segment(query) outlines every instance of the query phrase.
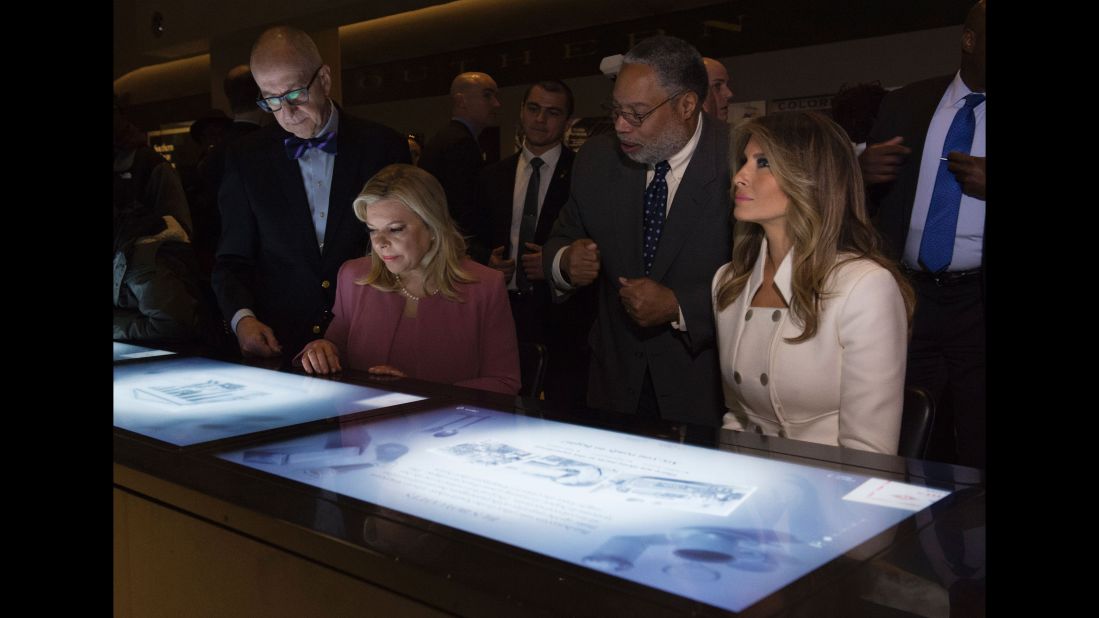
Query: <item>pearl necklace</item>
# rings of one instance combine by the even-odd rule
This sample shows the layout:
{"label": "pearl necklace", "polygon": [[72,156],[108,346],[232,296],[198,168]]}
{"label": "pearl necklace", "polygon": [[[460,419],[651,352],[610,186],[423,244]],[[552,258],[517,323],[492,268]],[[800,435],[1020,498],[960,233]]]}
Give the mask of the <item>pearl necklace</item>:
{"label": "pearl necklace", "polygon": [[[421,298],[410,293],[403,284],[398,273],[394,275],[399,288],[399,292],[408,299],[417,302],[421,300]],[[435,296],[439,291],[437,288],[436,290],[428,293],[428,295]]]}

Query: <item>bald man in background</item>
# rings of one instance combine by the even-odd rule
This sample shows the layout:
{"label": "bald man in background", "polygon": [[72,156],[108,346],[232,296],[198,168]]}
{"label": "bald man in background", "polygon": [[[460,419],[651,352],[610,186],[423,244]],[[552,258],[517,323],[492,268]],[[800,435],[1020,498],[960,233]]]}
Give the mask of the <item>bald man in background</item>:
{"label": "bald man in background", "polygon": [[489,236],[489,219],[487,210],[477,203],[477,184],[480,171],[486,161],[477,140],[484,128],[498,124],[497,113],[501,105],[497,96],[498,86],[490,75],[479,72],[465,72],[455,77],[450,88],[452,119],[445,127],[429,140],[423,150],[419,165],[438,179],[446,194],[449,211],[462,232],[469,240],[469,254],[477,261],[487,263],[490,250],[481,240]]}
{"label": "bald man in background", "polygon": [[728,85],[729,77],[727,70],[723,64],[712,58],[702,57],[706,69],[709,85],[709,89],[702,107],[703,111],[724,122],[728,121],[728,111],[729,103],[734,95]]}
{"label": "bald man in background", "polygon": [[212,280],[220,307],[245,356],[260,357],[283,356],[283,364],[311,340],[322,336],[332,316],[338,270],[342,262],[365,255],[368,247],[367,231],[352,211],[352,201],[368,179],[387,164],[410,161],[406,139],[388,127],[348,116],[329,97],[333,75],[309,35],[294,28],[280,26],[264,31],[253,46],[250,67],[260,92],[259,107],[275,117],[276,122],[248,135],[228,148],[218,200],[222,219],[222,234]]}

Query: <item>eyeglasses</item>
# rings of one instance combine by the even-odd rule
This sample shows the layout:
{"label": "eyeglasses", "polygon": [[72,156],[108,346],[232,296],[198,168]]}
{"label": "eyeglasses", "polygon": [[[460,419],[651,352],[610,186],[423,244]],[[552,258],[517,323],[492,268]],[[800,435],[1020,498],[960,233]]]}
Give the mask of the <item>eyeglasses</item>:
{"label": "eyeglasses", "polygon": [[316,78],[323,65],[320,65],[315,71],[313,75],[305,87],[292,90],[278,96],[257,99],[256,104],[264,111],[272,113],[279,111],[282,107],[284,103],[295,106],[308,102],[309,98],[308,92]]}
{"label": "eyeglasses", "polygon": [[612,121],[616,121],[620,117],[632,126],[637,127],[641,126],[645,119],[654,113],[659,108],[673,99],[686,92],[686,88],[677,92],[655,106],[647,112],[643,114],[639,114],[634,112],[624,111],[621,107],[610,104],[603,104],[603,108],[610,114]]}

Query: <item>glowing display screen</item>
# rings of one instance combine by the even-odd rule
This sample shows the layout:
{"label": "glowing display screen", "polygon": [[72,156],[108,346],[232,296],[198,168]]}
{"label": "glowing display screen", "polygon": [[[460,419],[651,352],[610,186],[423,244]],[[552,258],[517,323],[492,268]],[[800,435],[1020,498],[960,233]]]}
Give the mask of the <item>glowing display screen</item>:
{"label": "glowing display screen", "polygon": [[732,611],[740,611],[847,552],[873,552],[881,539],[859,549],[865,542],[951,493],[938,489],[492,411],[464,404],[346,424],[329,432],[220,453],[222,459],[435,522]]}
{"label": "glowing display screen", "polygon": [[424,397],[200,358],[180,358],[151,363],[126,364],[114,367],[114,425],[179,447],[420,400]]}
{"label": "glowing display screen", "polygon": [[174,352],[156,349],[130,344],[118,342],[113,342],[113,361],[117,361],[169,355],[175,354]]}

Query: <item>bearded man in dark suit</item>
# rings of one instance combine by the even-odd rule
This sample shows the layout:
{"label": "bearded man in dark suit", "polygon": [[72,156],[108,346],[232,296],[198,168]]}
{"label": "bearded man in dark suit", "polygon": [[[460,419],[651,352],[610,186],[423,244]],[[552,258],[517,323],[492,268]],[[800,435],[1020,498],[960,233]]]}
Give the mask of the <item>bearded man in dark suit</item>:
{"label": "bearded man in dark suit", "polygon": [[731,258],[730,189],[727,125],[700,113],[710,85],[699,51],[681,39],[658,35],[642,41],[627,53],[613,89],[611,109],[616,134],[595,136],[582,147],[575,161],[571,194],[543,250],[543,268],[559,294],[567,294],[577,287],[594,284],[598,298],[597,316],[590,339],[592,350],[587,405],[642,416],[717,426],[723,412],[710,284],[717,269]]}

